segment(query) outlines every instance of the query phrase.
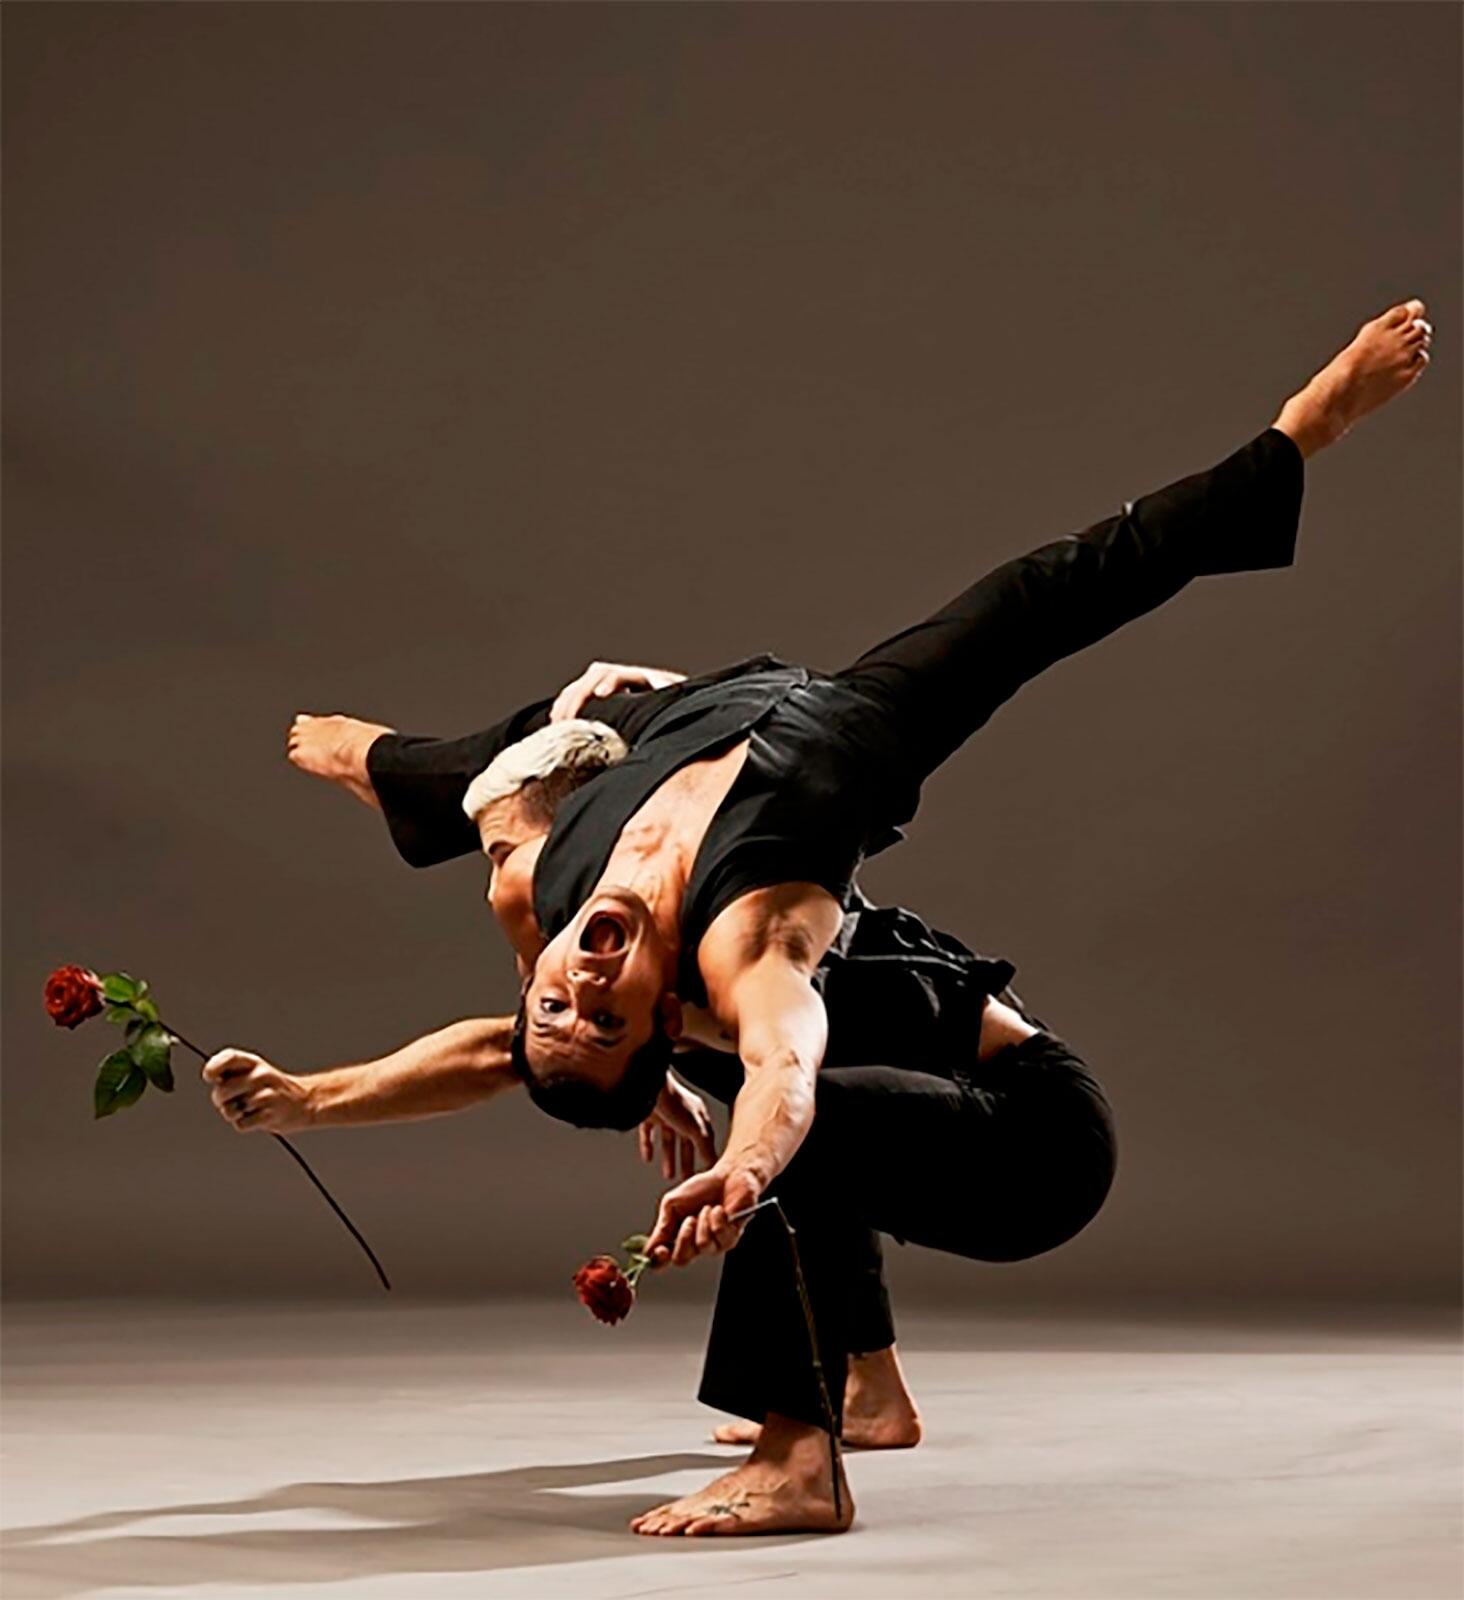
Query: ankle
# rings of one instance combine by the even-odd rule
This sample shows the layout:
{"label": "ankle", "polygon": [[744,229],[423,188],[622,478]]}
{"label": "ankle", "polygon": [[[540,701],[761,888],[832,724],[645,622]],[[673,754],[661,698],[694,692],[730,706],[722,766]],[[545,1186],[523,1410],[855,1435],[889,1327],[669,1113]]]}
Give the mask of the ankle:
{"label": "ankle", "polygon": [[759,1438],[753,1452],[753,1457],[776,1463],[795,1476],[810,1478],[827,1474],[830,1455],[829,1436],[826,1430],[804,1422],[774,1413],[769,1413],[764,1420]]}
{"label": "ankle", "polygon": [[1310,401],[1305,395],[1297,395],[1288,400],[1270,426],[1293,440],[1304,460],[1309,458],[1334,441],[1340,435],[1322,403]]}

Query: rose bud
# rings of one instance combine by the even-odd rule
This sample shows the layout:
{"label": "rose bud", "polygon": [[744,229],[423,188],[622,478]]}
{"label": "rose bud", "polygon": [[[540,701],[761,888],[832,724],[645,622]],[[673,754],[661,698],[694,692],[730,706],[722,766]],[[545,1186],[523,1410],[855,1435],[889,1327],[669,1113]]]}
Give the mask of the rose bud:
{"label": "rose bud", "polygon": [[635,1298],[634,1290],[617,1261],[611,1257],[602,1255],[593,1258],[578,1269],[573,1278],[574,1287],[581,1301],[599,1321],[613,1325],[627,1316],[633,1307]]}
{"label": "rose bud", "polygon": [[104,1004],[101,981],[94,972],[76,965],[66,965],[55,970],[46,981],[44,995],[46,1011],[57,1025],[71,1029],[102,1012]]}

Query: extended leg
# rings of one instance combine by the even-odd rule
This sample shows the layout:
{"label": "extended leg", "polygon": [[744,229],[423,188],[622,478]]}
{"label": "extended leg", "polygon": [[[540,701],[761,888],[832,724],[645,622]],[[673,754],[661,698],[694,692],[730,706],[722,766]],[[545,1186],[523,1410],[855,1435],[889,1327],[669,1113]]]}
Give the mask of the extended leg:
{"label": "extended leg", "polygon": [[897,727],[912,781],[921,782],[1027,682],[1061,659],[1093,644],[1173,597],[1198,575],[1285,566],[1292,560],[1303,487],[1302,457],[1292,439],[1270,428],[1219,464],[1124,505],[1121,513],[998,566],[933,615],[874,647],[840,675]]}
{"label": "extended leg", "polygon": [[909,762],[906,777],[918,785],[1032,676],[1160,605],[1198,576],[1282,567],[1293,559],[1304,477],[1303,460],[1338,438],[1362,416],[1413,385],[1427,364],[1431,330],[1416,299],[1396,306],[1363,326],[1354,340],[1282,408],[1274,424],[1219,464],[1124,505],[1121,513],[1001,565],[929,618],[868,651],[840,677],[866,692],[876,716],[898,729]]}

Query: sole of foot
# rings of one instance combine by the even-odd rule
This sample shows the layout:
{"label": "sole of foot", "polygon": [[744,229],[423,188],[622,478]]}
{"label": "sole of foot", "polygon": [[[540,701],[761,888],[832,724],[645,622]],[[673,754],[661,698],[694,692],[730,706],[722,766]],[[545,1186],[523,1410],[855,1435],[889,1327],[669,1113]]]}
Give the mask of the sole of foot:
{"label": "sole of foot", "polygon": [[1295,441],[1305,457],[1341,439],[1360,419],[1411,388],[1429,366],[1433,330],[1423,300],[1415,298],[1397,304],[1362,325],[1350,343],[1287,400],[1273,425]]}
{"label": "sole of foot", "polygon": [[286,751],[288,760],[299,770],[341,786],[365,804],[378,808],[378,802],[366,768],[367,753],[378,736],[395,731],[386,726],[339,714],[319,715],[300,713],[294,719],[287,734]]}

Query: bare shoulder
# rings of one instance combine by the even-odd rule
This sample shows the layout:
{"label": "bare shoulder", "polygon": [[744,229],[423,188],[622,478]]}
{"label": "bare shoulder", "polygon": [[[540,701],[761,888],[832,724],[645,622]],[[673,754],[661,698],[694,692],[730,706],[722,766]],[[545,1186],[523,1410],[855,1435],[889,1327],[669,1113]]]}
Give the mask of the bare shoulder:
{"label": "bare shoulder", "polygon": [[724,1026],[735,1025],[735,993],[753,973],[780,973],[807,983],[842,924],[842,910],[837,900],[820,886],[808,883],[787,883],[753,891],[732,902],[711,923],[698,948],[698,964],[708,995],[710,1008]]}
{"label": "bare shoulder", "polygon": [[773,954],[810,973],[822,959],[842,922],[842,909],[834,897],[817,884],[793,882],[757,889],[737,898],[711,922],[699,950],[704,978],[709,960],[717,966],[741,970]]}

